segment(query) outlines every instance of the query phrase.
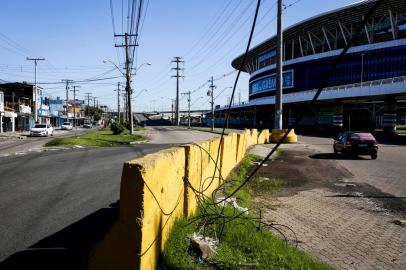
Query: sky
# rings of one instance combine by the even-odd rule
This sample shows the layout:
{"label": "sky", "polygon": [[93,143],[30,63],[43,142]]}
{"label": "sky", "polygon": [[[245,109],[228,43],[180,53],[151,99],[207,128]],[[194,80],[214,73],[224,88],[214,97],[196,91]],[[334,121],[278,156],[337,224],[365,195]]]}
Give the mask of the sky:
{"label": "sky", "polygon": [[[23,82],[34,82],[34,64],[25,58],[44,57],[46,61],[39,61],[37,80],[45,95],[65,98],[65,85],[61,83],[62,79],[80,80],[119,77],[114,79],[74,84],[79,86],[78,98],[84,99],[86,92],[99,99],[99,105],[106,105],[113,110],[117,110],[117,83],[125,81],[118,69],[109,62],[103,64],[103,59],[113,62],[121,68],[124,61],[123,48],[116,48],[114,44],[122,44],[122,39],[114,38],[113,21],[116,35],[126,31],[128,0],[112,0],[113,8],[113,16],[111,16],[110,0],[3,0],[0,11],[0,81]],[[180,92],[192,91],[191,99],[192,109],[210,109],[207,81],[213,76],[216,80],[215,105],[225,105],[231,95],[231,89],[237,74],[231,66],[231,61],[244,52],[254,15],[256,0],[144,0],[142,24],[134,67],[140,67],[133,78],[132,86],[134,91],[133,111],[170,110],[172,100],[176,94],[176,79],[171,76],[176,74],[170,69],[176,66],[171,61],[176,56],[183,57],[184,62],[182,74],[185,78],[180,79]],[[283,28],[318,14],[353,3],[355,0],[284,0],[285,9],[283,16]],[[251,48],[276,34],[276,0],[262,0]],[[248,74],[242,73],[236,89],[235,99],[243,101],[248,100]],[[187,108],[187,98],[181,95],[180,104],[181,111]],[[148,62],[152,65],[141,65]]]}

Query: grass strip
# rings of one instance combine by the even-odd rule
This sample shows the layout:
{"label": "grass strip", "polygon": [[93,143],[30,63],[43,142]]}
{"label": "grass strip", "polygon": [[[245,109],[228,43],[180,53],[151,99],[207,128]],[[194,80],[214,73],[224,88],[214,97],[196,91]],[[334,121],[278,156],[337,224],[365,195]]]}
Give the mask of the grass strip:
{"label": "grass strip", "polygon": [[[277,237],[266,228],[259,229],[256,224],[252,223],[249,219],[236,219],[226,224],[223,236],[219,245],[213,258],[209,260],[203,260],[195,256],[190,252],[189,245],[189,237],[200,230],[195,223],[189,224],[188,219],[183,218],[177,220],[172,228],[161,257],[159,269],[194,269],[198,270],[207,269],[332,269],[331,267],[321,262],[317,259],[296,248]],[[286,183],[282,180],[274,179],[265,179],[258,177],[239,191],[236,195],[237,202],[240,206],[249,207],[253,204],[252,199],[260,190],[262,194],[269,192],[276,192]],[[254,166],[259,157],[252,155],[248,155],[230,175],[227,179],[226,193],[232,192],[244,179],[247,174]],[[227,215],[233,213],[233,208],[227,208],[225,212]],[[199,215],[199,209],[196,214]]]}
{"label": "grass strip", "polygon": [[53,146],[70,145],[93,146],[110,147],[112,146],[127,145],[133,142],[146,140],[145,136],[137,135],[130,135],[127,130],[120,134],[114,135],[111,130],[106,128],[106,129],[91,131],[81,135],[53,139],[46,143],[45,146]]}

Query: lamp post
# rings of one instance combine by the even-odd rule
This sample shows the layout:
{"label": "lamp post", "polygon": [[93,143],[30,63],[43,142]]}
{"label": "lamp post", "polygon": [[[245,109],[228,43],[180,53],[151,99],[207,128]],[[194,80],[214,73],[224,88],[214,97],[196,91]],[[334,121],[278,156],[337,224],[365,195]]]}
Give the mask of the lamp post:
{"label": "lamp post", "polygon": [[143,89],[132,99],[134,99],[140,96],[143,92],[147,92],[149,90],[147,89]]}
{"label": "lamp post", "polygon": [[[210,89],[207,94],[210,96],[211,96],[211,103],[212,119],[212,125],[211,130],[213,131],[215,127],[214,121],[215,123],[214,106],[215,98],[219,97],[218,96],[214,97],[213,89],[213,87],[211,91]],[[234,88],[231,86],[229,86],[224,88],[218,93],[220,94],[224,91],[229,88]]]}

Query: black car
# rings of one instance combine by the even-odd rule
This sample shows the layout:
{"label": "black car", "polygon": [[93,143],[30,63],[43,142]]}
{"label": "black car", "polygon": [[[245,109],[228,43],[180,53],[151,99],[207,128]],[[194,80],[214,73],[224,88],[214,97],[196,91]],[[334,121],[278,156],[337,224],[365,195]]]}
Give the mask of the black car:
{"label": "black car", "polygon": [[345,155],[370,155],[372,159],[376,159],[378,152],[378,143],[374,137],[371,133],[363,132],[345,132],[339,134],[337,138],[335,138],[333,148],[335,153],[341,153]]}

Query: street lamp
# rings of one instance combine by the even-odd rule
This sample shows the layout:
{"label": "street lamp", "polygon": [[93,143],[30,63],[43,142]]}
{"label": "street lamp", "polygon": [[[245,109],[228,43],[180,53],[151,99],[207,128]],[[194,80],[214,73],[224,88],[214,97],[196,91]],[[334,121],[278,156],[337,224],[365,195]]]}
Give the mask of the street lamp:
{"label": "street lamp", "polygon": [[135,69],[134,74],[135,76],[137,72],[142,66],[147,65],[149,66],[152,65],[150,62],[144,62],[146,63],[141,63],[143,64],[139,65],[139,67]]}
{"label": "street lamp", "polygon": [[115,66],[117,70],[119,70],[122,75],[125,76],[125,73],[120,69],[121,68],[117,66],[113,61],[109,60],[103,60],[103,63],[110,63]]}
{"label": "street lamp", "polygon": [[224,91],[229,88],[234,88],[230,86],[228,86],[221,90],[217,96],[215,97],[214,98],[213,88],[207,92],[207,95],[211,97],[211,104],[212,120],[212,124],[211,129],[213,132],[214,128],[215,117],[214,112],[214,106],[215,98],[216,98]]}
{"label": "street lamp", "polygon": [[132,99],[134,99],[140,96],[143,92],[147,92],[149,90],[147,89],[143,89]]}

